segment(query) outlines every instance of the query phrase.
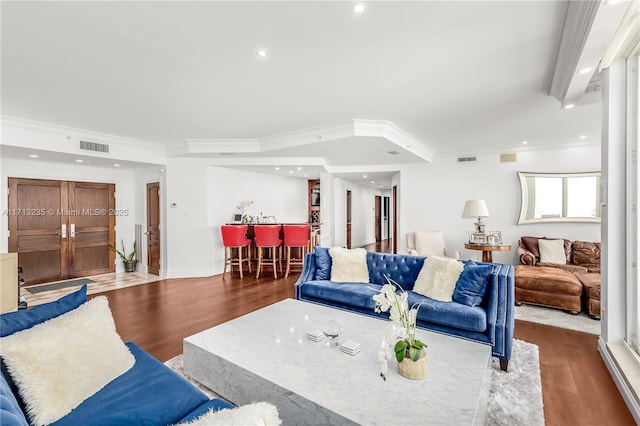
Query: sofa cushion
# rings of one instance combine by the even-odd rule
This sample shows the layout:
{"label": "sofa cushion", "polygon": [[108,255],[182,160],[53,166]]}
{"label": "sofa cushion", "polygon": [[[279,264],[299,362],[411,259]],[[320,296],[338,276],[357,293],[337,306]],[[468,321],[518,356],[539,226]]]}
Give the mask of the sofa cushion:
{"label": "sofa cushion", "polygon": [[320,280],[329,280],[331,276],[331,270],[332,262],[331,257],[329,254],[329,250],[328,248],[316,246],[314,250],[315,254],[316,271],[316,275],[315,279]]}
{"label": "sofa cushion", "polygon": [[422,268],[416,280],[413,291],[432,299],[444,302],[450,302],[458,279],[464,267],[463,263],[453,259],[449,259],[436,256],[433,256],[426,259]]}
{"label": "sofa cushion", "polygon": [[383,285],[387,283],[387,278],[391,279],[405,290],[412,290],[418,275],[422,268],[425,260],[424,257],[382,253],[370,252],[367,255],[367,259],[369,274],[369,282],[376,284]]}
{"label": "sofa cushion", "polygon": [[27,329],[50,319],[61,315],[78,307],[87,301],[87,285],[85,284],[78,290],[55,301],[36,306],[30,309],[2,314],[0,317],[0,337],[8,336],[20,330]]}
{"label": "sofa cushion", "polygon": [[590,269],[597,267],[599,268],[601,256],[601,244],[592,242],[574,241],[572,245],[573,263],[577,265],[584,266]]}
{"label": "sofa cushion", "polygon": [[543,262],[559,264],[566,264],[567,260],[564,248],[564,240],[552,240],[540,239],[538,242],[540,254],[540,261]]}
{"label": "sofa cushion", "polygon": [[67,414],[86,399],[132,367],[135,360],[116,332],[114,321],[105,296],[100,296],[71,311],[33,327],[0,339],[0,352],[27,408],[27,413],[33,424],[48,424],[54,422]]}
{"label": "sofa cushion", "polygon": [[210,400],[207,396],[193,385],[130,341],[127,346],[135,358],[135,366],[114,380],[53,425],[58,426],[66,425],[71,426],[95,424],[99,418],[99,425],[108,426],[131,425],[137,424],[162,425],[175,424]]}
{"label": "sofa cushion", "polygon": [[480,265],[474,264],[472,265],[466,265],[459,278],[456,284],[452,299],[457,302],[472,307],[480,305],[486,292],[489,276],[493,268],[493,265]]}
{"label": "sofa cushion", "polygon": [[476,332],[482,332],[486,330],[487,322],[486,311],[480,307],[473,307],[454,302],[442,302],[431,299],[414,292],[408,292],[408,303],[410,307],[417,303],[423,302],[418,311],[417,320],[444,325],[455,328]]}
{"label": "sofa cushion", "polygon": [[339,247],[331,247],[329,251],[332,263],[331,268],[331,281],[336,282],[356,282],[369,283],[369,278],[367,263],[366,250],[362,248],[350,249]]}
{"label": "sofa cushion", "polygon": [[2,375],[0,375],[0,420],[3,426],[28,426],[28,423],[16,399],[11,390],[9,385]]}
{"label": "sofa cushion", "polygon": [[317,299],[327,300],[341,304],[344,304],[362,308],[374,310],[375,306],[375,302],[372,297],[377,294],[383,285],[371,284],[364,285],[361,283],[338,283],[326,280],[315,280],[306,282],[301,286],[300,291],[304,296]]}

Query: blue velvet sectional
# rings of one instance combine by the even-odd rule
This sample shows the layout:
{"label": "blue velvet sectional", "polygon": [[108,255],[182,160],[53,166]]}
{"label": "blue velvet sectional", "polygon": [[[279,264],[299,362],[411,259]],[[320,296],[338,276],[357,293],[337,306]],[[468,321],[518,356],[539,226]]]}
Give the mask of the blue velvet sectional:
{"label": "blue velvet sectional", "polygon": [[[168,425],[190,421],[207,412],[211,408],[215,410],[235,407],[221,399],[209,399],[204,393],[133,343],[126,344],[135,358],[135,363],[132,368],[109,383],[62,418],[53,425]],[[78,291],[53,302],[37,306],[27,311],[21,311],[0,315],[0,338],[31,327],[76,308],[86,301],[86,285]],[[3,370],[0,376],[0,423],[4,426],[23,426],[30,425],[20,396],[3,364]]]}
{"label": "blue velvet sectional", "polygon": [[[474,279],[474,268],[486,270],[484,275],[477,275],[482,281],[470,284],[478,286],[480,293],[477,303],[469,302],[469,298],[462,294],[451,302],[440,302],[411,291],[426,258],[416,256],[367,252],[367,263],[369,275],[369,284],[331,282],[331,258],[326,248],[316,247],[314,252],[306,255],[301,275],[295,286],[296,299],[317,303],[369,315],[388,318],[388,313],[374,313],[375,303],[372,297],[387,283],[386,276],[401,285],[408,293],[409,307],[418,302],[424,302],[419,309],[416,326],[439,332],[491,345],[493,355],[499,358],[501,369],[506,372],[511,355],[514,326],[514,265],[474,262],[466,261],[463,275]],[[477,268],[478,265],[489,265],[482,268]],[[455,292],[459,292],[460,280]]]}

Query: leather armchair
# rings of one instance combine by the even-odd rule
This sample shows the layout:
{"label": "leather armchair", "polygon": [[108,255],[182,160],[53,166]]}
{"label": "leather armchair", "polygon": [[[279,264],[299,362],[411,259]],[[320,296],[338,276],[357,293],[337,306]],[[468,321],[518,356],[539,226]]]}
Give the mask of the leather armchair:
{"label": "leather armchair", "polygon": [[431,256],[443,256],[455,259],[460,259],[460,253],[456,250],[447,249],[443,233],[440,231],[417,231],[407,233],[407,250],[410,255],[426,257]]}

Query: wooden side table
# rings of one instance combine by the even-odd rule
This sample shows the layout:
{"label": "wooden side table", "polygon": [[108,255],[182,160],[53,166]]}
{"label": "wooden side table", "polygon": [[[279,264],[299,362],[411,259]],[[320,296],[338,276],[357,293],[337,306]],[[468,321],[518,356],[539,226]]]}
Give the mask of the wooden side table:
{"label": "wooden side table", "polygon": [[465,246],[466,249],[482,251],[482,261],[492,263],[492,251],[507,251],[511,250],[511,245],[507,244],[494,245],[482,244],[476,244],[466,243]]}

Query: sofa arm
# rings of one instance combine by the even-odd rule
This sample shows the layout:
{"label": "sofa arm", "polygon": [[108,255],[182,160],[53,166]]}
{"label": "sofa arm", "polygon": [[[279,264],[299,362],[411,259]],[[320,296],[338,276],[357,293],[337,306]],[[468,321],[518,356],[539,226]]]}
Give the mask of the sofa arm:
{"label": "sofa arm", "polygon": [[487,332],[493,346],[492,349],[493,355],[500,359],[500,368],[506,372],[511,355],[515,322],[515,291],[514,266],[506,264],[494,264],[495,266],[490,276],[487,291]]}
{"label": "sofa arm", "polygon": [[454,250],[445,248],[444,251],[445,256],[454,259],[459,260],[460,258],[460,253],[458,250]]}
{"label": "sofa arm", "polygon": [[414,249],[412,248],[408,248],[408,254],[414,256],[418,256],[418,252]]}
{"label": "sofa arm", "polygon": [[521,264],[535,266],[536,264],[536,259],[533,253],[530,251],[520,246],[517,249],[517,254]]}
{"label": "sofa arm", "polygon": [[316,274],[315,253],[307,253],[304,258],[302,270],[299,278],[294,286],[295,290],[295,298],[300,300],[301,292],[300,287],[305,283],[314,279]]}

